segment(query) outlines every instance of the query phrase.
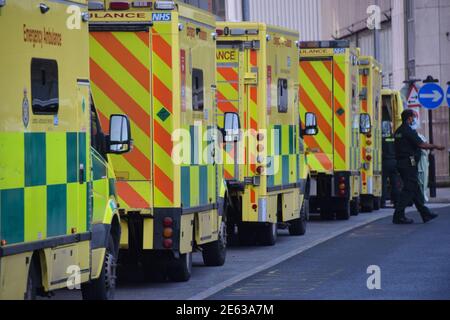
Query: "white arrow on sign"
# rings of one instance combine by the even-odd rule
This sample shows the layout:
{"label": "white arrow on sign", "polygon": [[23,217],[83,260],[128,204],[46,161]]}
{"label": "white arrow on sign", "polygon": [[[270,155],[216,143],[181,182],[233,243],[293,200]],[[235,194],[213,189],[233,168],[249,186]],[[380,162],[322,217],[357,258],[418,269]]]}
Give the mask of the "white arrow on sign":
{"label": "white arrow on sign", "polygon": [[435,90],[434,90],[432,94],[424,93],[420,94],[420,97],[423,99],[434,99],[431,101],[435,102],[437,102],[442,98],[442,94],[439,91]]}

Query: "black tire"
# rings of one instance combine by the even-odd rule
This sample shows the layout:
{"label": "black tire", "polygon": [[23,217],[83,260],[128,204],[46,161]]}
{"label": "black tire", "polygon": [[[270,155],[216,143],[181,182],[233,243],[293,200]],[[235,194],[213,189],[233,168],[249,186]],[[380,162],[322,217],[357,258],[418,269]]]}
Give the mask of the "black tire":
{"label": "black tire", "polygon": [[356,199],[351,200],[350,207],[351,212],[351,216],[358,216],[360,212],[360,199],[358,198],[354,198]]}
{"label": "black tire", "polygon": [[307,222],[309,214],[309,199],[305,198],[302,204],[302,207],[300,213],[300,218],[292,221],[291,222],[289,226],[289,232],[291,236],[302,236],[306,234]]}
{"label": "black tire", "polygon": [[83,300],[113,300],[115,292],[116,284],[117,260],[114,241],[111,235],[109,237],[108,246],[106,249],[105,256],[101,273],[98,279],[91,280],[90,282],[81,285]]}
{"label": "black tire", "polygon": [[374,211],[379,211],[381,208],[381,198],[379,197],[374,197],[373,202],[373,207]]}
{"label": "black tire", "polygon": [[207,266],[214,267],[223,266],[226,260],[227,242],[226,227],[226,223],[222,222],[219,232],[218,241],[217,241],[203,245],[202,249],[203,249],[202,253],[204,264]]}
{"label": "black tire", "polygon": [[[324,200],[320,208],[320,214],[321,220],[325,221],[329,221],[334,220],[335,216],[332,210],[330,205],[331,199],[328,199],[325,201]],[[328,203],[326,203],[327,200]]]}
{"label": "black tire", "polygon": [[372,198],[368,198],[364,197],[365,198],[360,198],[361,204],[361,211],[364,213],[370,213],[374,211],[374,202]]}
{"label": "black tire", "polygon": [[175,282],[186,282],[190,280],[192,272],[192,252],[184,254],[180,254],[179,259],[173,258],[169,264],[168,275],[169,279]]}
{"label": "black tire", "polygon": [[273,246],[276,244],[277,238],[277,224],[275,223],[267,223],[261,225],[258,230],[258,241],[260,245],[265,246]]}
{"label": "black tire", "polygon": [[237,234],[238,241],[240,246],[252,246],[256,244],[256,234],[257,230],[255,229],[255,225],[247,224],[243,224],[243,223],[239,225],[238,230],[238,236]]}
{"label": "black tire", "polygon": [[351,215],[351,209],[350,200],[342,200],[339,206],[337,207],[336,212],[336,219],[338,220],[345,221],[350,219]]}
{"label": "black tire", "polygon": [[38,293],[38,289],[41,285],[40,282],[39,269],[35,259],[32,259],[32,261],[29,267],[29,271],[28,274],[26,291],[24,297],[25,300],[36,300]]}

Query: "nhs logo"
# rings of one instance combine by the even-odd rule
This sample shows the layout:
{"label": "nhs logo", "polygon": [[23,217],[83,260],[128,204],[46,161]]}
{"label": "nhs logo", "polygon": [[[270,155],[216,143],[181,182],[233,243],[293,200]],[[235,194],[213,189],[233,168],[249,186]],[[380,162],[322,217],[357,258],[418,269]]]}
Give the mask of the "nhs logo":
{"label": "nhs logo", "polygon": [[164,22],[171,21],[171,13],[153,13],[152,16],[152,20],[155,21]]}

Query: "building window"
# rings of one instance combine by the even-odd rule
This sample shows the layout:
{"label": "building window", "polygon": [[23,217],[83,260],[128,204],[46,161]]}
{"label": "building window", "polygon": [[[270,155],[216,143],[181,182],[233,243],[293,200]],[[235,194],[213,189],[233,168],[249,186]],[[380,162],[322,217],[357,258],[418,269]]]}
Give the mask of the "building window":
{"label": "building window", "polygon": [[410,0],[406,2],[406,12],[407,34],[407,50],[408,72],[409,78],[415,77],[415,18],[415,0]]}
{"label": "building window", "polygon": [[59,105],[59,95],[58,72],[58,65],[56,61],[52,60],[33,58],[31,62],[31,85],[32,107],[33,113],[37,115],[54,115],[58,113]]}
{"label": "building window", "polygon": [[204,109],[204,84],[203,71],[199,69],[193,69],[192,74],[192,100],[193,110],[196,111],[203,111]]}
{"label": "building window", "polygon": [[288,80],[286,79],[279,79],[278,82],[278,112],[281,113],[287,113],[288,111]]}

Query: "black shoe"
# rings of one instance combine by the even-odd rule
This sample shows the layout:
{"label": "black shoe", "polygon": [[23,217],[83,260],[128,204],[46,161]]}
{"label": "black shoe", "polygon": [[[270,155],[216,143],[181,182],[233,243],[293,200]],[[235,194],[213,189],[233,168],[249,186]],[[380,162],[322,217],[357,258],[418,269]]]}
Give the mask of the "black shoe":
{"label": "black shoe", "polygon": [[409,225],[414,224],[414,220],[406,218],[407,217],[397,218],[394,217],[393,222],[393,224],[400,225]]}
{"label": "black shoe", "polygon": [[425,224],[439,217],[439,215],[432,213],[422,216],[423,221]]}

